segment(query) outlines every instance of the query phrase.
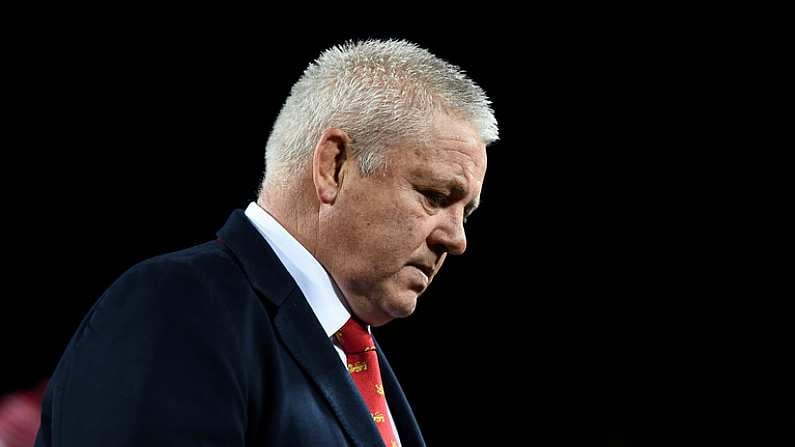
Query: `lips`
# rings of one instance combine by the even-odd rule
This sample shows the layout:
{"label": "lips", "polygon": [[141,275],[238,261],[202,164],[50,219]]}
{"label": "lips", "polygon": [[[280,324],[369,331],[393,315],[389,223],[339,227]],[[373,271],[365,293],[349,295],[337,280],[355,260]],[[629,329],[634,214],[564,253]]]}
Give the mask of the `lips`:
{"label": "lips", "polygon": [[433,267],[431,266],[426,265],[418,263],[410,263],[407,265],[409,265],[418,269],[424,273],[428,278],[430,278],[433,272]]}

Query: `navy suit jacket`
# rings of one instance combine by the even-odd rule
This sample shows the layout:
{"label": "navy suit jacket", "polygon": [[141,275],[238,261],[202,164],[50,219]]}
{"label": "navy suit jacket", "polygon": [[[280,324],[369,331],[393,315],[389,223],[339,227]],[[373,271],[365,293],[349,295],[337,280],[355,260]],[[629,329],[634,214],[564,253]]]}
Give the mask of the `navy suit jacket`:
{"label": "navy suit jacket", "polygon": [[[234,212],[220,231],[216,241],[144,261],[123,274],[92,307],[65,350],[44,396],[41,425],[36,442],[37,447],[142,446],[379,446],[384,444],[361,396],[298,286],[265,241],[240,210]],[[379,347],[378,352],[385,392],[403,447],[425,446],[410,406],[388,362]]]}

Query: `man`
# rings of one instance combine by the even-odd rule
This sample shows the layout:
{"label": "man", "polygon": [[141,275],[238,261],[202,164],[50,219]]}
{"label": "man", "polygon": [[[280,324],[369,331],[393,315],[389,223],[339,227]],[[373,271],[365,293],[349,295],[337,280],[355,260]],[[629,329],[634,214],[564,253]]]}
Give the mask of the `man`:
{"label": "man", "polygon": [[257,202],[232,214],[213,242],[145,261],[122,275],[101,297],[78,328],[52,378],[45,397],[37,446],[97,446],[158,445],[249,446],[424,445],[418,425],[384,354],[371,337],[369,329],[409,315],[449,254],[462,254],[466,247],[463,221],[477,206],[486,168],[486,145],[497,139],[497,125],[484,92],[456,67],[405,41],[368,41],[331,48],[310,65],[296,84],[276,120],[266,148],[266,170]]}

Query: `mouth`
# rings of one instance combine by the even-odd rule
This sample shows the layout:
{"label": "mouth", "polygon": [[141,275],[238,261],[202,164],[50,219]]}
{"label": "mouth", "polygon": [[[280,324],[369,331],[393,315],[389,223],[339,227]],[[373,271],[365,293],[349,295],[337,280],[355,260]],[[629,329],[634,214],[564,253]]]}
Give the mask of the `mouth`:
{"label": "mouth", "polygon": [[426,277],[430,279],[432,275],[433,271],[433,267],[417,263],[409,263],[408,265],[417,269],[421,271]]}

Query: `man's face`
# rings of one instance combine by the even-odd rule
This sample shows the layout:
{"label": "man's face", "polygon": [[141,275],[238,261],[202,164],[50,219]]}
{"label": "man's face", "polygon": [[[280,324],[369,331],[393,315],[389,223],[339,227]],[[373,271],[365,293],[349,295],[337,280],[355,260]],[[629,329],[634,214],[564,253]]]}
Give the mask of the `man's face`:
{"label": "man's face", "polygon": [[486,151],[478,133],[466,122],[443,115],[435,115],[431,142],[426,145],[407,144],[394,147],[386,154],[386,169],[369,177],[361,177],[353,159],[341,182],[338,196],[321,229],[324,264],[344,293],[354,312],[368,323],[378,326],[395,318],[406,317],[414,311],[418,297],[427,287],[442,265],[447,254],[461,255],[467,247],[463,220],[477,206],[486,169]]}

